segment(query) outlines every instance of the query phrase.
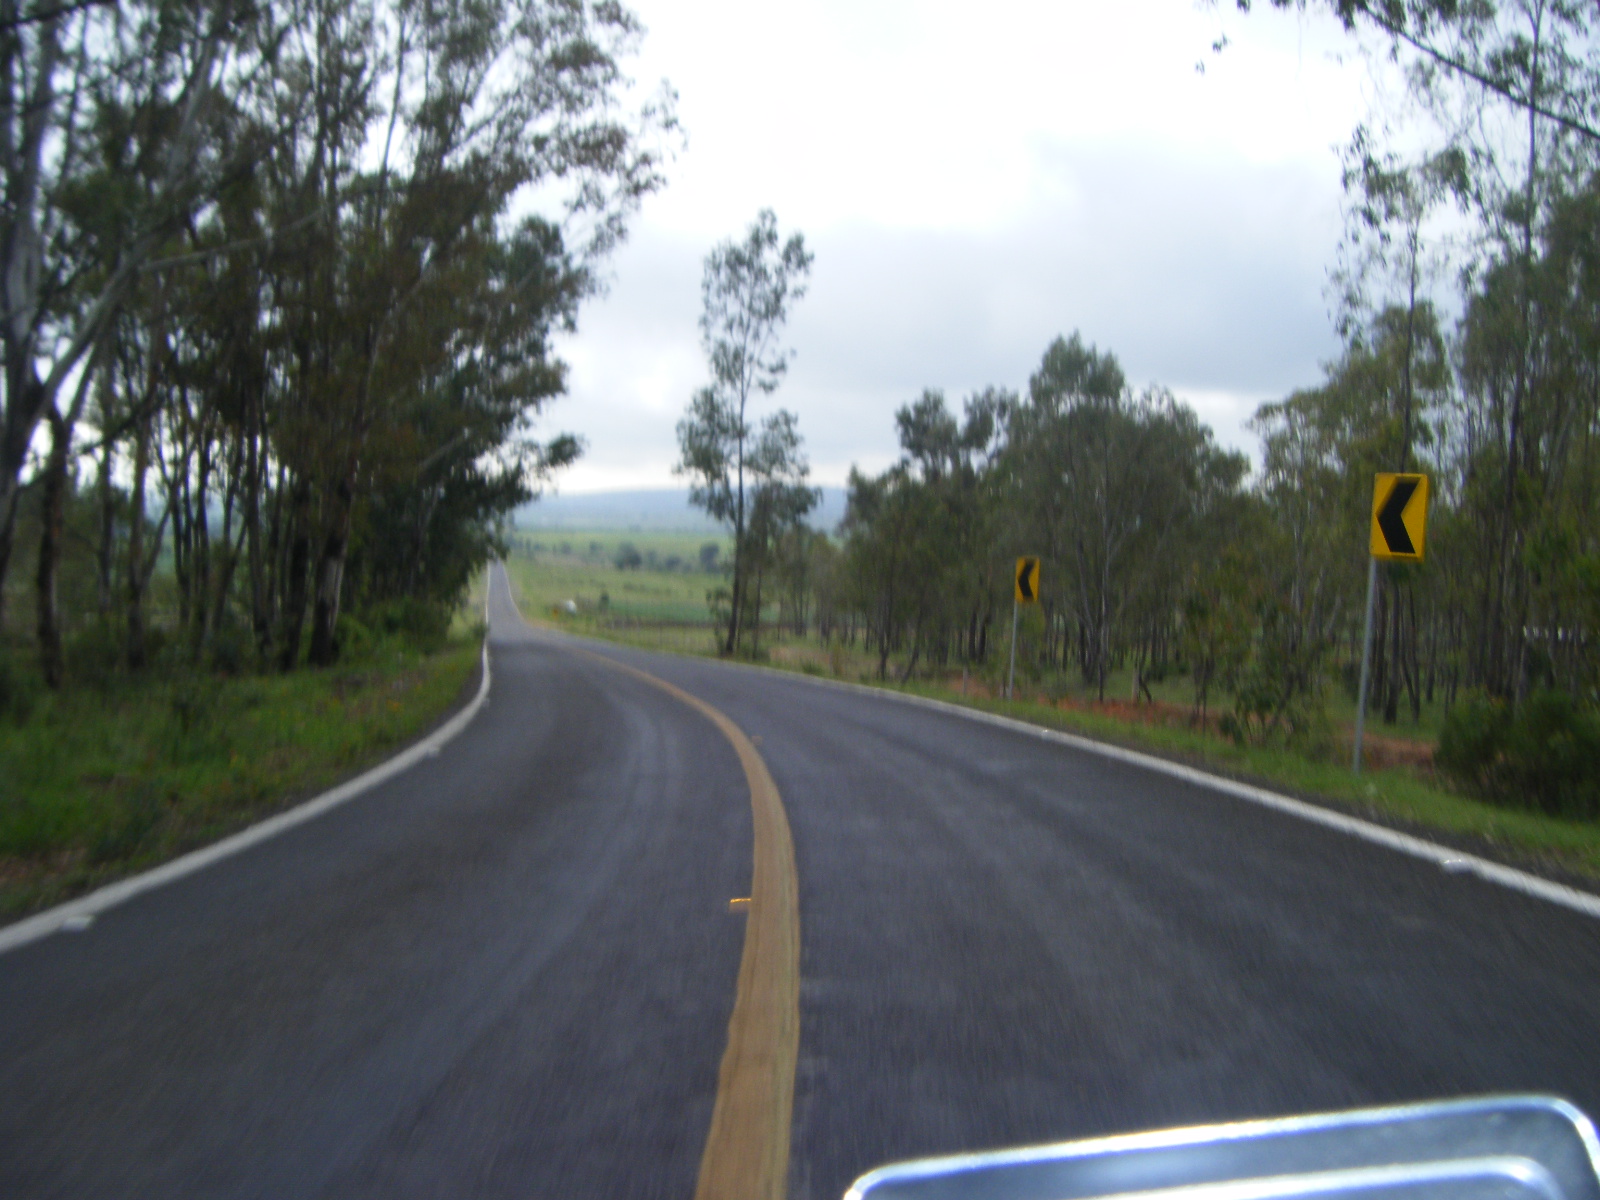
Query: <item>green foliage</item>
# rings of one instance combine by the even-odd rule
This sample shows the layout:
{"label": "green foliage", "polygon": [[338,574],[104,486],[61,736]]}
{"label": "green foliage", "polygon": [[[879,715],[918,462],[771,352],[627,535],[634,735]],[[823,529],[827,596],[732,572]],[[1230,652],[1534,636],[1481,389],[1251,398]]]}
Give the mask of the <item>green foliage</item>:
{"label": "green foliage", "polygon": [[195,668],[161,676],[126,677],[110,692],[68,691],[42,698],[25,720],[0,720],[0,912],[10,913],[54,901],[127,871],[213,839],[384,754],[422,728],[456,697],[477,660],[477,643],[465,641],[433,657],[386,653],[358,671],[316,671],[229,678]]}
{"label": "green foliage", "polygon": [[1501,701],[1478,695],[1459,703],[1447,717],[1434,758],[1439,767],[1471,791],[1497,803],[1534,809],[1553,815],[1590,820],[1600,817],[1600,715],[1579,706],[1565,693],[1546,690],[1534,693],[1515,709]]}
{"label": "green foliage", "polygon": [[714,247],[704,262],[700,330],[713,382],[697,391],[677,429],[681,457],[674,470],[690,478],[690,502],[730,527],[733,537],[731,588],[726,615],[725,653],[735,653],[746,630],[759,637],[762,585],[778,541],[814,507],[820,494],[805,483],[809,472],[794,414],[780,408],[752,426],[749,405],[755,397],[774,393],[785,375],[792,354],[780,345],[790,306],[804,296],[812,258],[798,232],[781,243],[774,212],[762,209],[742,241],[729,240]]}
{"label": "green foliage", "polygon": [[110,622],[96,620],[69,637],[64,648],[67,679],[75,685],[104,689],[112,685],[123,673],[124,641],[120,631]]}
{"label": "green foliage", "polygon": [[1449,713],[1441,730],[1434,759],[1439,768],[1475,794],[1492,795],[1496,790],[1496,774],[1512,718],[1507,704],[1479,693],[1462,699]]}
{"label": "green foliage", "polygon": [[410,597],[402,597],[373,605],[363,613],[365,625],[377,635],[397,639],[413,650],[427,654],[435,653],[444,646],[450,628],[453,605]]}
{"label": "green foliage", "polygon": [[[15,598],[7,573],[40,579],[39,657],[50,684],[100,683],[153,660],[141,631],[164,628],[190,659],[225,673],[338,656],[337,614],[403,598],[449,607],[505,544],[505,518],[582,450],[573,435],[535,437],[535,421],[567,383],[553,340],[568,330],[641,198],[659,187],[675,124],[670,88],[636,104],[624,69],[643,29],[620,3],[505,0],[418,7],[404,0],[357,0],[351,4],[198,6],[135,0],[38,11],[12,30],[2,55],[13,70],[0,85],[14,124],[9,179],[35,178],[12,218],[40,234],[0,245],[21,317],[0,330],[8,361],[28,363],[28,382],[0,393],[0,601]],[[118,632],[74,667],[59,632],[87,625],[86,613]],[[50,425],[49,456],[21,504],[39,424]]]}
{"label": "green foliage", "polygon": [[101,867],[134,857],[156,830],[163,816],[162,799],[154,788],[147,785],[134,788],[120,804],[103,806],[98,827],[89,836],[88,861],[91,866]]}
{"label": "green foliage", "polygon": [[39,684],[14,663],[13,656],[4,645],[0,645],[0,721],[25,722],[31,714],[36,700]]}
{"label": "green foliage", "polygon": [[380,640],[366,622],[345,611],[338,619],[337,636],[341,658],[349,661],[360,662],[370,657]]}

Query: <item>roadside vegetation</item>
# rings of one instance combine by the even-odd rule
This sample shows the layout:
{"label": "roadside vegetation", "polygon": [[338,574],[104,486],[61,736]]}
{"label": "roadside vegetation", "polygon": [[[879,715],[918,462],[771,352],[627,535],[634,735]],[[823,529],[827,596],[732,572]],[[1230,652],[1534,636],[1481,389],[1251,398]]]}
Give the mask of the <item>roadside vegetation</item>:
{"label": "roadside vegetation", "polygon": [[1538,2],[1492,5],[1335,3],[1330,6],[1351,30],[1403,63],[1409,88],[1380,125],[1355,129],[1343,155],[1347,229],[1331,289],[1344,346],[1318,384],[1260,406],[1251,424],[1263,443],[1260,466],[1220,446],[1195,412],[1164,386],[1131,384],[1116,355],[1071,332],[1048,345],[1024,388],[995,383],[954,403],[932,385],[896,413],[901,458],[884,472],[851,471],[847,515],[837,530],[815,531],[805,521],[815,497],[795,415],[761,407],[781,384],[790,356],[780,334],[812,264],[799,234],[782,243],[771,211],[705,258],[701,331],[710,382],[693,395],[677,433],[691,501],[726,526],[732,545],[724,583],[706,588],[705,632],[650,606],[574,602],[563,614],[616,637],[704,650],[906,687],[960,679],[962,691],[992,698],[1010,643],[1014,560],[1043,557],[1042,603],[1024,610],[1016,647],[1023,694],[1100,717],[1125,708],[1141,733],[1225,745],[1279,779],[1348,762],[1362,643],[1374,474],[1423,471],[1433,480],[1426,561],[1378,571],[1369,698],[1377,736],[1368,761],[1418,773],[1446,827],[1491,808],[1518,815],[1517,829],[1573,830],[1584,845],[1600,815],[1600,212],[1600,132],[1589,122],[1600,87],[1590,9]]}
{"label": "roadside vegetation", "polygon": [[[1353,698],[1331,689],[1327,697],[1328,740],[1320,749],[1305,742],[1240,740],[1223,732],[1215,715],[1203,725],[1192,717],[1192,681],[1182,675],[1146,681],[1136,697],[1132,668],[1124,666],[1108,675],[1105,699],[1076,672],[1019,667],[1016,698],[1004,700],[1004,657],[971,664],[921,664],[902,680],[903,657],[881,676],[878,655],[844,622],[825,638],[812,620],[799,633],[774,601],[762,612],[760,651],[743,659],[774,668],[961,704],[1201,766],[1386,822],[1448,839],[1511,861],[1600,880],[1600,824],[1489,802],[1434,765],[1435,746],[1446,712],[1441,696],[1423,707],[1419,720],[1404,714],[1391,726],[1369,727],[1367,767],[1359,777],[1349,771],[1347,736],[1355,716]],[[688,545],[707,544],[703,535],[607,530],[532,530],[516,534],[505,565],[524,618],[537,625],[651,650],[709,657],[722,657],[722,633],[707,608],[706,594],[727,586],[721,574],[662,565]],[[626,543],[653,560],[653,565],[618,567],[615,550]],[[1043,622],[1037,616],[1024,623],[1022,663]],[[1212,704],[1226,712],[1233,698],[1219,683]]]}
{"label": "roadside vegetation", "polygon": [[640,199],[660,186],[675,131],[671,93],[635,95],[624,69],[643,32],[626,7],[583,0],[502,0],[422,7],[403,0],[124,0],[114,3],[8,5],[0,22],[0,165],[7,199],[0,222],[0,548],[0,912],[14,912],[191,846],[352,770],[410,737],[450,706],[473,667],[475,635],[455,618],[480,569],[501,552],[508,515],[582,449],[571,435],[538,436],[537,420],[566,384],[550,338],[571,328]]}
{"label": "roadside vegetation", "polygon": [[51,690],[35,675],[13,671],[0,678],[0,918],[17,916],[214,840],[376,762],[432,725],[461,698],[476,672],[482,627],[447,632],[370,634],[337,667],[291,673],[221,674],[176,661],[155,665],[135,676],[115,671],[71,689]]}

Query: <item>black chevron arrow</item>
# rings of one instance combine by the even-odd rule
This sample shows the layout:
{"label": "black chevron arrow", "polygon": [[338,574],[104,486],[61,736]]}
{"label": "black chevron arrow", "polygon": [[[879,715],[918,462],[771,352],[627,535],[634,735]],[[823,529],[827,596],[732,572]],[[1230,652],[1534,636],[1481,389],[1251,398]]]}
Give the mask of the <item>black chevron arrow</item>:
{"label": "black chevron arrow", "polygon": [[1025,561],[1018,572],[1017,579],[1019,589],[1024,600],[1031,600],[1035,598],[1032,583],[1033,565],[1031,561]]}
{"label": "black chevron arrow", "polygon": [[1414,555],[1416,551],[1402,518],[1402,514],[1420,484],[1417,479],[1402,478],[1397,480],[1376,518],[1380,529],[1391,553],[1399,555]]}

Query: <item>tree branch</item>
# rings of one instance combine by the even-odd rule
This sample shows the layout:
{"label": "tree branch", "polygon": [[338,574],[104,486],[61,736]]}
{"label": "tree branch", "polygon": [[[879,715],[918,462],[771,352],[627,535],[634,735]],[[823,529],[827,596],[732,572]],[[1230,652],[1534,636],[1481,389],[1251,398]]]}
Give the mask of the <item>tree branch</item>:
{"label": "tree branch", "polygon": [[37,10],[29,14],[0,21],[0,32],[8,32],[35,24],[49,22],[90,8],[115,6],[116,0],[72,0],[49,9]]}

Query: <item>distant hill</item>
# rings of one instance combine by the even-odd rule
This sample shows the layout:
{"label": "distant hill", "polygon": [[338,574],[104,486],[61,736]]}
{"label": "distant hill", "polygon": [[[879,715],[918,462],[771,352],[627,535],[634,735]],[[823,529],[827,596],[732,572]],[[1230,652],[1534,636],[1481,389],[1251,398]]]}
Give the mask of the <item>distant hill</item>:
{"label": "distant hill", "polygon": [[[515,511],[514,523],[519,530],[586,530],[649,531],[697,533],[716,531],[721,527],[708,519],[702,511],[689,505],[686,489],[654,489],[566,495],[548,495]],[[811,513],[810,524],[815,528],[832,531],[844,517],[847,496],[843,488],[824,486],[821,504]]]}

